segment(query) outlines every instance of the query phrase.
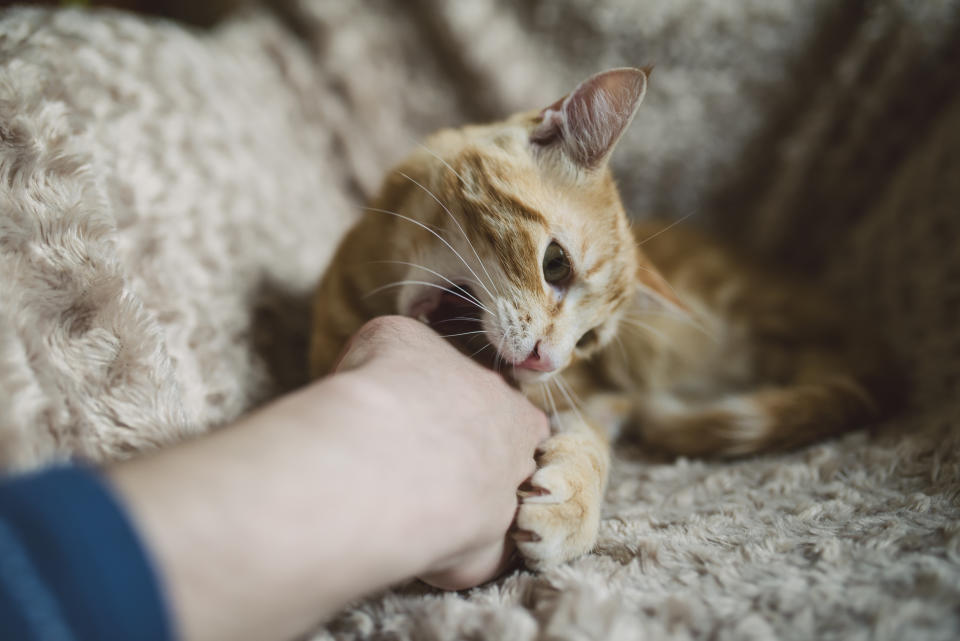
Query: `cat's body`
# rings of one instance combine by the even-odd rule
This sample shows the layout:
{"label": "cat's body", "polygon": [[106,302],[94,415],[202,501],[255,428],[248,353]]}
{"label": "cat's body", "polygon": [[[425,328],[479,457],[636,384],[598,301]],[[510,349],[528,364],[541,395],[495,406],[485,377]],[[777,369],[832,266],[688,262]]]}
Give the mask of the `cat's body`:
{"label": "cat's body", "polygon": [[441,131],[389,175],[378,198],[342,243],[317,292],[310,359],[314,376],[327,373],[346,340],[366,321],[378,315],[401,314],[422,318],[470,355],[504,372],[530,399],[552,414],[555,433],[544,445],[538,471],[522,490],[515,537],[530,566],[541,567],[582,554],[595,542],[612,441],[622,427],[635,429],[651,447],[682,455],[729,456],[800,445],[865,423],[880,412],[874,383],[884,373],[884,362],[872,342],[811,290],[752,265],[694,231],[655,223],[629,224],[605,161],[642,100],[648,71],[623,69],[596,75],[548,109],[517,115],[501,123]]}

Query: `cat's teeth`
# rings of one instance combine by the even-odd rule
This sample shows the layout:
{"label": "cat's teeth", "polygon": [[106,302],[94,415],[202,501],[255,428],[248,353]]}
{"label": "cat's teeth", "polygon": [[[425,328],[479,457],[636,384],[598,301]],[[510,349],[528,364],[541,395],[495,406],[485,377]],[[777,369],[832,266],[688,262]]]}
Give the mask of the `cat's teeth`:
{"label": "cat's teeth", "polygon": [[429,322],[428,318],[426,314],[420,314],[417,318],[417,319],[425,324],[429,324]]}

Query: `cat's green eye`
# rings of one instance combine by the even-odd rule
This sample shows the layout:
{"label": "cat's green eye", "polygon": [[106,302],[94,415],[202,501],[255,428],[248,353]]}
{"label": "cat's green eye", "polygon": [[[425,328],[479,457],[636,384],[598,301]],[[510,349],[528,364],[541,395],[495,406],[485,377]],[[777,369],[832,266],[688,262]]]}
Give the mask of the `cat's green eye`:
{"label": "cat's green eye", "polygon": [[572,271],[569,261],[563,248],[557,242],[551,242],[547,248],[544,255],[542,265],[544,277],[547,282],[554,285],[562,285],[570,276]]}

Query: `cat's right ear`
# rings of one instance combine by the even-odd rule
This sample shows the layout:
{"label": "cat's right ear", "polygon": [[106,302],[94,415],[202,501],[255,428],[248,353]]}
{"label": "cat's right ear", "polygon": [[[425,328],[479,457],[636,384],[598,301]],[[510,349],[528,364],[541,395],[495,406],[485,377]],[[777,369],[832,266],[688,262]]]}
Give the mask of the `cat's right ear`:
{"label": "cat's right ear", "polygon": [[584,81],[572,92],[544,110],[530,137],[531,144],[544,149],[559,149],[577,166],[586,169],[595,169],[605,164],[614,148],[633,118],[644,96],[651,67],[642,69],[630,68],[619,68],[597,74]]}

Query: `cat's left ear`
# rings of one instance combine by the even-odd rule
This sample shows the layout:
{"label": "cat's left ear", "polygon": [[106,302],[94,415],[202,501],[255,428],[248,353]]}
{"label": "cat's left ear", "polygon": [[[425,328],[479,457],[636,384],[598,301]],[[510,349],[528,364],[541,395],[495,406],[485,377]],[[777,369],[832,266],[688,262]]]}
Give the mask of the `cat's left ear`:
{"label": "cat's left ear", "polygon": [[555,147],[560,149],[577,165],[586,169],[595,169],[605,164],[615,146],[632,120],[644,96],[651,67],[642,69],[630,68],[619,68],[597,74],[583,82],[572,92],[543,111],[541,115],[541,121],[532,132],[530,138],[532,144],[545,148]]}

